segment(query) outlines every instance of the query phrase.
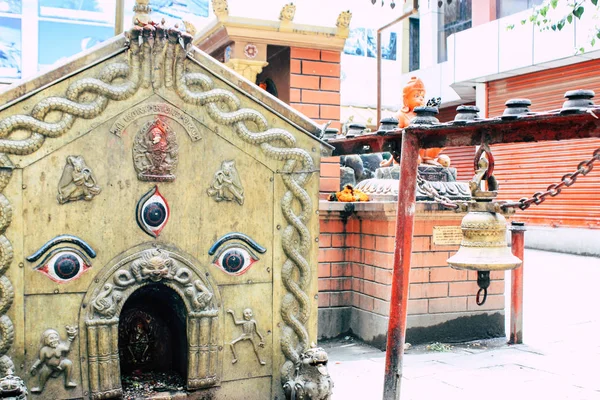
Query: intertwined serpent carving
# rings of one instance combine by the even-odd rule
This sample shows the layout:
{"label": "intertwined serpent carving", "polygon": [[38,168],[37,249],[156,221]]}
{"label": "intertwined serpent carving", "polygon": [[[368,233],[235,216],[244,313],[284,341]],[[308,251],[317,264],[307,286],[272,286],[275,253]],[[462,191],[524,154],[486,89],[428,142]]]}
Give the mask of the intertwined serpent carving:
{"label": "intertwined serpent carving", "polygon": [[[129,63],[112,63],[102,69],[98,78],[86,78],[75,81],[68,88],[65,97],[51,97],[41,100],[33,109],[30,115],[14,115],[0,121],[0,160],[10,163],[6,154],[23,155],[33,153],[41,147],[46,137],[58,137],[70,130],[76,118],[92,119],[101,114],[110,100],[125,100],[137,92],[140,87],[158,89],[162,87],[173,88],[185,102],[205,107],[210,117],[218,123],[232,127],[242,140],[249,144],[259,146],[268,157],[284,162],[281,174],[286,190],[281,202],[281,209],[288,224],[282,233],[282,246],[287,258],[282,267],[282,281],[287,291],[282,301],[281,314],[284,324],[280,345],[287,360],[282,367],[282,383],[292,379],[301,354],[309,348],[309,337],[306,325],[310,316],[310,300],[307,294],[311,279],[311,269],[307,259],[311,244],[311,234],[306,225],[312,213],[313,207],[310,196],[304,188],[314,169],[314,163],[309,153],[297,147],[296,137],[284,129],[269,128],[266,118],[257,111],[241,107],[241,102],[232,92],[218,88],[207,74],[186,71],[186,58],[191,56],[186,52],[191,42],[191,37],[176,30],[147,26],[143,28],[135,27],[127,33],[130,39]],[[4,315],[0,319],[0,355],[5,355],[12,343],[12,322]],[[12,301],[12,285],[3,275],[0,279],[0,313],[5,314]],[[0,276],[4,274],[12,259],[12,248],[5,236],[0,236]],[[0,194],[0,233],[4,232],[10,221],[10,203]],[[4,188],[10,178],[10,169],[0,169],[0,189]],[[25,139],[11,139],[9,135],[18,130],[27,130],[31,134]],[[46,122],[45,118],[50,111],[63,112],[58,122]],[[80,99],[94,95],[93,100],[84,102]],[[299,213],[294,212],[294,203],[299,205]],[[111,83],[119,77],[122,82],[118,84]],[[296,268],[298,279],[294,278]],[[7,295],[11,300],[5,301]]]}

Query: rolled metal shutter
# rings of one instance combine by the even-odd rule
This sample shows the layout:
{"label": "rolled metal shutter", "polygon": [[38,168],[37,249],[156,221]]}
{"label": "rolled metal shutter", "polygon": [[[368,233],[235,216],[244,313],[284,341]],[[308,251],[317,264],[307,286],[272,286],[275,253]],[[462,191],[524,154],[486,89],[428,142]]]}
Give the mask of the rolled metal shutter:
{"label": "rolled metal shutter", "polygon": [[[475,153],[475,146],[467,146],[465,147],[449,147],[444,149],[442,153],[449,156],[451,160],[451,166],[457,169],[457,180],[462,181],[467,181],[471,180],[474,174],[473,164],[473,160]],[[441,108],[437,117],[440,122],[448,122],[453,120],[456,114],[456,106],[451,106],[449,107]],[[476,105],[473,103],[467,103],[463,105]]]}
{"label": "rolled metal shutter", "polygon": [[[523,197],[530,197],[535,191],[545,191],[548,185],[559,182],[564,174],[574,172],[579,162],[590,159],[594,150],[600,147],[600,138],[565,141],[492,145],[492,151],[496,160],[494,174],[500,183],[499,200],[517,200]],[[488,105],[487,116],[492,117],[501,115],[504,109],[504,103],[510,98],[529,98],[532,102],[531,110],[537,112],[558,109],[562,106],[565,91],[576,89],[591,89],[600,95],[600,60],[592,60],[581,63],[494,81],[488,83]],[[580,176],[574,185],[564,189],[560,195],[554,198],[548,197],[545,202],[539,205],[533,205],[526,211],[518,210],[515,219],[536,225],[600,228],[600,164],[586,176]]]}

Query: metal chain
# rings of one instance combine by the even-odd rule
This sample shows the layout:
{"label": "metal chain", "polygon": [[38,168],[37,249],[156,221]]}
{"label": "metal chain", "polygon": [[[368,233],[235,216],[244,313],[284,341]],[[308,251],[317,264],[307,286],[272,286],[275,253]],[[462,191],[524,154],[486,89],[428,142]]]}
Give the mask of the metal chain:
{"label": "metal chain", "polygon": [[437,191],[429,182],[422,178],[421,174],[417,170],[417,184],[420,189],[426,193],[438,203],[447,208],[458,209],[459,205],[446,196],[440,195]]}
{"label": "metal chain", "polygon": [[504,209],[511,208],[520,208],[522,211],[534,204],[538,205],[545,201],[548,196],[554,197],[560,194],[563,187],[569,187],[575,183],[579,175],[587,175],[593,168],[594,162],[600,160],[600,147],[594,151],[593,156],[590,160],[583,161],[579,163],[575,172],[566,174],[561,178],[561,182],[557,184],[555,183],[548,186],[545,192],[541,192],[539,191],[534,193],[531,198],[522,198],[514,202],[508,202],[500,206]]}

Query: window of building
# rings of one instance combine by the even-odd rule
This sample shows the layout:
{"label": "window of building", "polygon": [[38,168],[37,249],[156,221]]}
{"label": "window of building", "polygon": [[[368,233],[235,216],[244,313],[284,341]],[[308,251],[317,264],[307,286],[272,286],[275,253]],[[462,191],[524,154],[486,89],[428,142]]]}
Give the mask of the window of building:
{"label": "window of building", "polygon": [[542,4],[545,0],[496,0],[496,14],[497,18],[500,18],[508,16],[528,9]]}
{"label": "window of building", "polygon": [[472,0],[455,0],[449,3],[444,1],[439,15],[438,34],[438,62],[442,62],[447,61],[447,38],[452,34],[471,28],[472,24]]}
{"label": "window of building", "polygon": [[420,35],[419,31],[420,27],[420,20],[417,18],[410,18],[409,21],[409,71],[419,70],[420,64],[420,42]]}

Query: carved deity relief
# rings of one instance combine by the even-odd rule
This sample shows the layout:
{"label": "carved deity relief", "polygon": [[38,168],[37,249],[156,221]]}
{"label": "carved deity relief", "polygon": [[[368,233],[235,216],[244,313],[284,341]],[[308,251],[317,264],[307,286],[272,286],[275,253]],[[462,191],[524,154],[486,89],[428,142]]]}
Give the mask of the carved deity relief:
{"label": "carved deity relief", "polygon": [[39,358],[35,361],[30,370],[31,375],[34,376],[39,373],[38,385],[30,390],[33,393],[41,393],[44,389],[46,383],[49,378],[57,378],[64,373],[64,384],[65,388],[70,389],[74,388],[78,385],[72,379],[72,372],[73,362],[65,357],[70,351],[72,343],[78,335],[78,328],[74,326],[66,326],[67,336],[67,341],[61,341],[59,333],[53,329],[48,329],[42,333],[41,348],[39,354]]}
{"label": "carved deity relief", "polygon": [[98,186],[92,171],[86,164],[82,156],[68,156],[66,160],[66,164],[59,182],[57,199],[60,204],[64,204],[73,201],[82,200],[91,201],[93,197],[100,193],[102,189]]}
{"label": "carved deity relief", "polygon": [[244,191],[234,160],[228,160],[222,162],[220,170],[215,173],[211,186],[208,190],[208,195],[218,202],[223,201],[236,201],[242,206],[244,202]]}
{"label": "carved deity relief", "polygon": [[[258,347],[264,348],[265,344],[263,335],[258,330],[256,321],[253,318],[253,311],[249,308],[243,309],[243,320],[237,320],[233,310],[226,311],[232,316],[233,321],[236,326],[242,326],[242,334],[230,343],[230,347],[233,354],[233,358],[232,363],[234,364],[239,360],[235,349],[235,346],[238,342],[247,340],[251,342],[255,354],[259,363],[263,366],[267,364],[261,359],[258,349]],[[256,335],[260,338],[260,340],[257,345]]]}
{"label": "carved deity relief", "polygon": [[175,180],[174,172],[177,166],[178,160],[178,147],[176,134],[170,128],[166,123],[157,118],[155,121],[147,123],[136,135],[133,147],[133,155],[134,165],[138,175],[138,180],[147,181],[169,182]]}

